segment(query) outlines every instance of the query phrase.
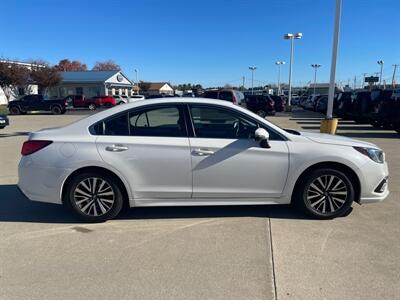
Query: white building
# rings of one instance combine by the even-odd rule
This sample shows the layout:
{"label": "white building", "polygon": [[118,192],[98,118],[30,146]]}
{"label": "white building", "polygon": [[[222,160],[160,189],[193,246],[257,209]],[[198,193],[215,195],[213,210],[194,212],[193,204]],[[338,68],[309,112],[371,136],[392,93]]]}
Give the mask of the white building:
{"label": "white building", "polygon": [[134,91],[133,83],[120,71],[114,70],[116,71],[78,71],[60,72],[62,79],[61,83],[58,86],[50,88],[48,94],[50,98],[63,98],[69,95],[84,95],[88,98],[95,96],[110,95],[126,95],[128,96],[133,95]]}
{"label": "white building", "polygon": [[[38,92],[38,86],[34,84],[28,84],[24,86],[10,86],[6,92],[11,95],[10,96],[10,101],[14,100],[19,97],[23,95],[30,94],[37,94]],[[29,70],[32,70],[33,67],[43,67],[40,65],[15,61],[5,60],[0,60],[0,63],[4,63],[9,65],[9,68],[12,68],[13,65],[17,65],[20,66],[25,67]],[[2,104],[6,104],[8,103],[5,91],[0,87],[0,105]]]}

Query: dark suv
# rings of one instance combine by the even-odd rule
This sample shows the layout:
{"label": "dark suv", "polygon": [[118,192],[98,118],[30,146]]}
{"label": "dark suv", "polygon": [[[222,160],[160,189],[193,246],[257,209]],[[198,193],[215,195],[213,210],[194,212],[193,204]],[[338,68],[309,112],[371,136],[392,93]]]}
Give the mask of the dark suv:
{"label": "dark suv", "polygon": [[245,99],[246,107],[246,108],[262,117],[264,117],[267,115],[274,115],[275,113],[275,103],[273,99],[268,95],[247,95]]}

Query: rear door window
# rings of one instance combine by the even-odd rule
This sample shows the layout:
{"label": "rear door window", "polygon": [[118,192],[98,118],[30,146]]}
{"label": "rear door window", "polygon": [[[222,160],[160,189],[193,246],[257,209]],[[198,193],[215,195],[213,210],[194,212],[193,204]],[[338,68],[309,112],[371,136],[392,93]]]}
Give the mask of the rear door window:
{"label": "rear door window", "polygon": [[154,108],[130,113],[129,122],[131,136],[147,136],[170,137],[182,137],[187,136],[186,131],[186,126],[183,114],[177,106],[170,106],[166,107]]}

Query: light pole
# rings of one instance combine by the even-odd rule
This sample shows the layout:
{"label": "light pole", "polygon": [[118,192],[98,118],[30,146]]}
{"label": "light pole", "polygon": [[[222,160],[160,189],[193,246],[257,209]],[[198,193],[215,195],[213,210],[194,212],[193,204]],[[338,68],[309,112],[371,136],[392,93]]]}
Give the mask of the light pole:
{"label": "light pole", "polygon": [[281,66],[285,64],[285,62],[283,61],[276,61],[275,63],[278,67],[278,96],[281,95],[280,81],[281,71]]}
{"label": "light pole", "polygon": [[397,67],[400,65],[398,64],[393,64],[394,70],[393,69],[392,83],[392,87],[395,88],[395,79]]}
{"label": "light pole", "polygon": [[379,83],[380,87],[382,86],[382,82],[383,70],[384,62],[383,60],[380,60],[376,62],[380,65],[380,79]]}
{"label": "light pole", "polygon": [[322,66],[319,64],[311,64],[311,67],[314,68],[314,83],[313,94],[315,97],[316,87],[317,71],[318,68]]}
{"label": "light pole", "polygon": [[252,96],[254,93],[254,89],[253,91],[254,85],[254,71],[258,68],[255,66],[249,66],[249,68],[251,71],[252,77],[251,84]]}
{"label": "light pole", "polygon": [[292,94],[291,96],[292,84],[291,85],[292,77],[292,69],[293,59],[294,43],[294,39],[301,39],[303,35],[301,34],[303,33],[299,33],[291,34],[293,33],[288,33],[284,35],[284,39],[290,40],[291,44],[290,51],[290,57],[289,76],[289,87],[288,96],[287,111],[290,111],[291,107],[291,100]]}
{"label": "light pole", "polygon": [[137,90],[137,94],[139,94],[139,90],[140,90],[139,86],[138,77],[138,69],[134,69],[136,77]]}

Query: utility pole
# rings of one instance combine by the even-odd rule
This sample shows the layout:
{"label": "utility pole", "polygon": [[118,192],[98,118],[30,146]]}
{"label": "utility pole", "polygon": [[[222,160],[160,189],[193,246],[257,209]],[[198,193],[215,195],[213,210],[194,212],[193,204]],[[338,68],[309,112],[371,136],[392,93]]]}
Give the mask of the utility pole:
{"label": "utility pole", "polygon": [[242,87],[244,91],[245,88],[245,76],[242,76]]}
{"label": "utility pole", "polygon": [[400,65],[398,64],[393,64],[394,70],[393,69],[392,83],[392,87],[395,88],[395,83],[396,85],[395,79],[397,67]]}
{"label": "utility pole", "polygon": [[357,77],[355,75],[354,77],[354,81],[353,90],[357,89],[356,88],[357,81]]}

